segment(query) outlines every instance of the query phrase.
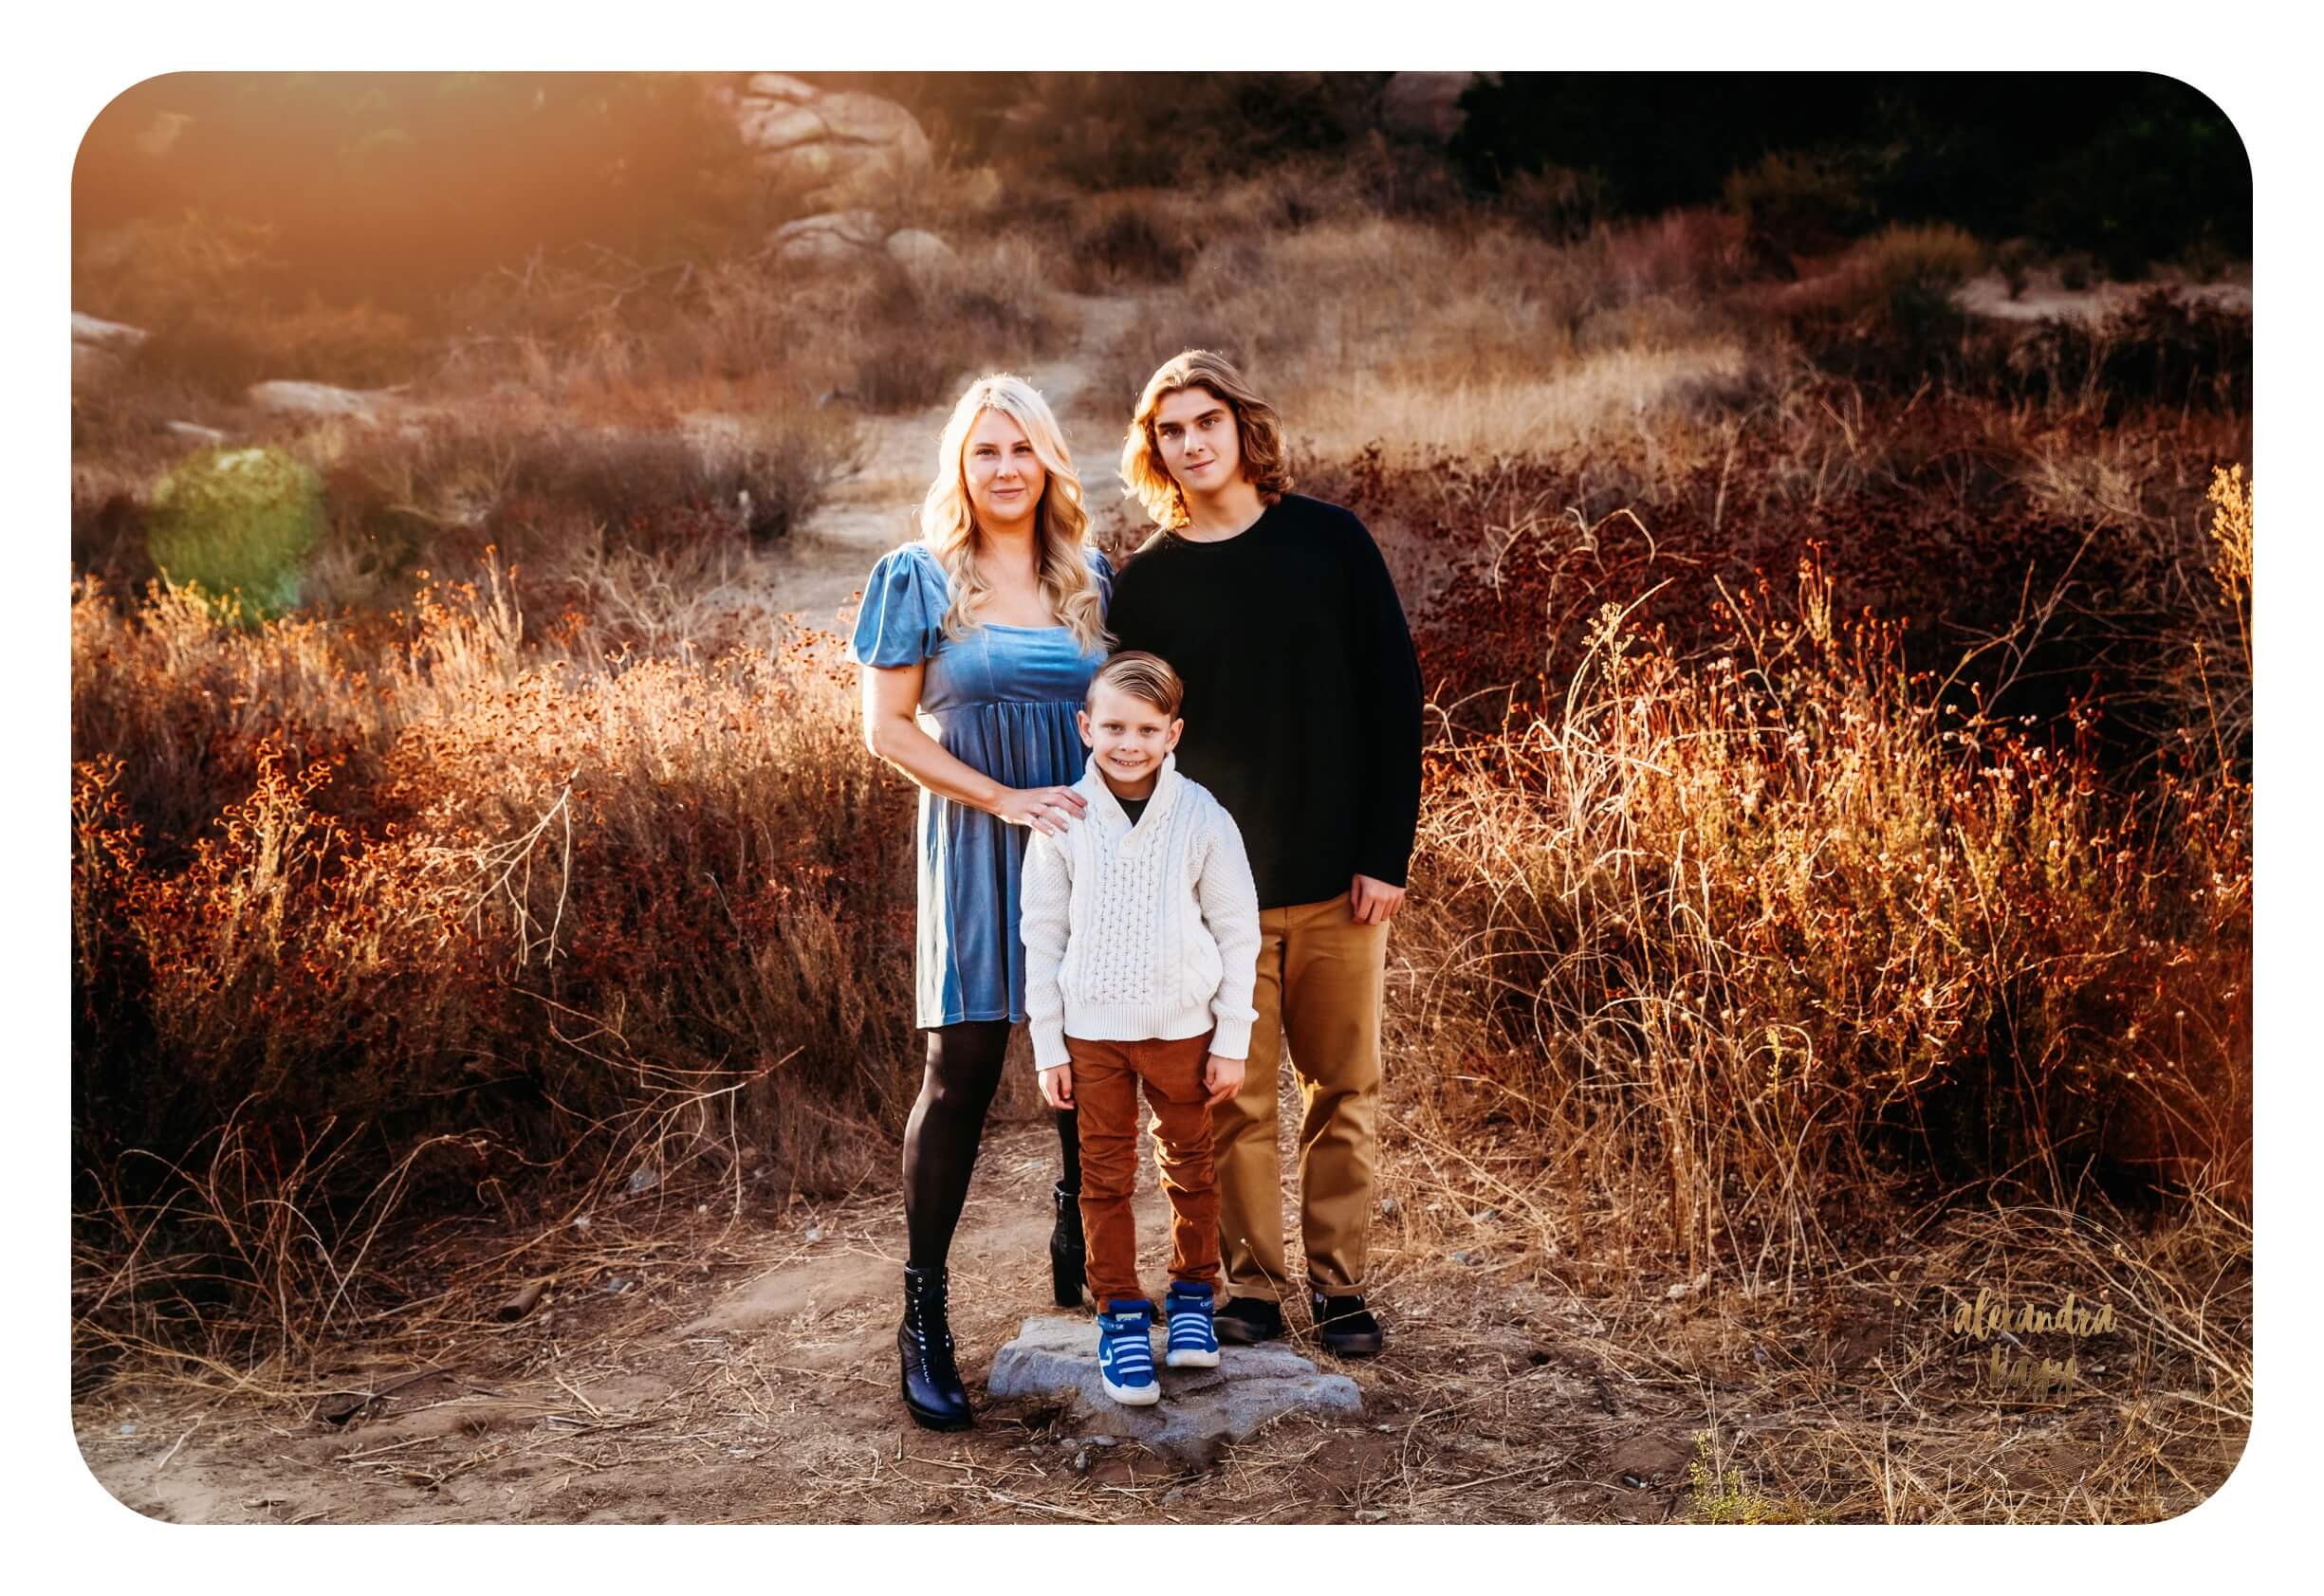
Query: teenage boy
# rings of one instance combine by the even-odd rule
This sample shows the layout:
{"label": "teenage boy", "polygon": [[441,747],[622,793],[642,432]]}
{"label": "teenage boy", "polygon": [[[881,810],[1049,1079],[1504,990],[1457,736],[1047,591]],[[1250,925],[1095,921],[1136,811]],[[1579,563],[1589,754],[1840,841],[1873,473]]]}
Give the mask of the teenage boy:
{"label": "teenage boy", "polygon": [[1087,800],[1084,821],[1060,835],[1034,835],[1024,859],[1020,909],[1028,1023],[1042,1096],[1056,1110],[1078,1109],[1087,1280],[1098,1310],[1100,1376],[1108,1395],[1130,1406],[1159,1399],[1148,1334],[1155,1309],[1139,1286],[1132,1200],[1137,1169],[1139,1083],[1153,1113],[1160,1183],[1172,1210],[1166,1364],[1210,1367],[1220,1361],[1212,1319],[1219,1278],[1218,1217],[1209,1113],[1243,1085],[1261,915],[1242,839],[1229,814],[1206,789],[1178,773],[1172,752],[1183,732],[1181,682],[1167,662],[1150,653],[1115,654],[1091,679],[1078,726],[1092,757],[1076,790]]}
{"label": "teenage boy", "polygon": [[1322,1346],[1345,1357],[1378,1352],[1383,1333],[1364,1301],[1375,1171],[1381,1015],[1388,924],[1402,903],[1418,810],[1422,724],[1418,669],[1401,604],[1379,550],[1360,521],[1344,508],[1291,492],[1281,421],[1228,361],[1210,351],[1188,350],[1162,366],[1146,384],[1126,435],[1120,474],[1158,528],[1117,578],[1106,624],[1124,646],[1168,656],[1184,680],[1187,732],[1176,757],[1234,816],[1247,846],[1262,911],[1255,1024],[1244,1089],[1212,1112],[1227,1299],[1215,1324],[1220,1339],[1249,1344],[1282,1334],[1286,1262],[1277,1131],[1278,1067],[1285,1033],[1304,1108],[1299,1137],[1300,1214],[1311,1309]]}

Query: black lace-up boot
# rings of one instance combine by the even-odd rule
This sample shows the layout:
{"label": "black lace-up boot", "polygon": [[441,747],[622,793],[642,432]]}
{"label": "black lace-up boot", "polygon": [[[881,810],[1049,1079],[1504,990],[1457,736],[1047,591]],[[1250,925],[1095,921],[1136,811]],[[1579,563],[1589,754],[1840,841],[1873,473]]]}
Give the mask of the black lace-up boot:
{"label": "black lace-up boot", "polygon": [[1053,1187],[1055,1222],[1049,1247],[1052,1268],[1054,1300],[1059,1307],[1078,1307],[1082,1302],[1085,1275],[1085,1242],[1077,1189],[1069,1190],[1061,1181]]}
{"label": "black lace-up boot", "polygon": [[968,1429],[974,1421],[955,1362],[954,1346],[947,1316],[948,1273],[942,1268],[927,1270],[905,1266],[905,1315],[897,1332],[902,1396],[915,1422],[926,1428],[946,1431]]}

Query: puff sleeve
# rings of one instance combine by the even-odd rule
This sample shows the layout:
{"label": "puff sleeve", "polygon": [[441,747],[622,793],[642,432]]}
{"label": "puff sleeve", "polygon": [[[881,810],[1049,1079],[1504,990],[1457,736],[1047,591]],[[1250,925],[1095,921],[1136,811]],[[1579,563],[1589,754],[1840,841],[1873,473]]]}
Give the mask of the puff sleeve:
{"label": "puff sleeve", "polygon": [[915,664],[935,651],[941,635],[943,601],[938,592],[932,591],[931,564],[913,544],[905,544],[881,557],[869,575],[846,656],[855,664],[885,668]]}

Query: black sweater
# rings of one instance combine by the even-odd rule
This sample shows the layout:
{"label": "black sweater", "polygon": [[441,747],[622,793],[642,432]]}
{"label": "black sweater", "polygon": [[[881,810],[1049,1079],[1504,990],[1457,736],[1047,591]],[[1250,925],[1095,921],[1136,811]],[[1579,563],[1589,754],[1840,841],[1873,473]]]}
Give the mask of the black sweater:
{"label": "black sweater", "polygon": [[1171,663],[1187,685],[1178,766],[1224,803],[1243,835],[1263,908],[1308,903],[1346,894],[1356,873],[1404,886],[1418,812],[1422,720],[1417,664],[1401,605],[1382,556],[1360,520],[1342,507],[1300,495],[1284,495],[1244,532],[1225,541],[1201,543],[1168,534],[1123,567],[1116,581],[1106,624],[1124,649],[1149,650]]}

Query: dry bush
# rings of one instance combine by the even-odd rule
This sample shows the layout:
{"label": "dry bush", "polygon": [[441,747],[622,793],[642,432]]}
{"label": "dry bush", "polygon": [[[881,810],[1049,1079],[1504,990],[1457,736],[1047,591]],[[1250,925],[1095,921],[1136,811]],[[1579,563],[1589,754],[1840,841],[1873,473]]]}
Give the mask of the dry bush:
{"label": "dry bush", "polygon": [[854,425],[843,413],[713,388],[703,392],[706,409],[680,410],[687,391],[576,393],[559,415],[536,408],[480,403],[440,421],[388,432],[348,428],[307,435],[305,450],[324,466],[331,528],[317,555],[318,596],[324,603],[385,607],[426,567],[476,563],[488,546],[546,577],[625,550],[698,568],[709,559],[739,560],[787,536],[812,515],[857,459]]}
{"label": "dry bush", "polygon": [[2216,414],[2249,415],[2252,402],[2253,321],[2249,312],[2180,298],[2168,285],[2158,285],[2094,323],[2070,319],[2046,319],[2029,336],[2010,343],[1978,374],[1994,389],[2033,399],[2053,411],[2090,412],[2111,426],[2119,424],[2147,410],[2202,411]]}
{"label": "dry bush", "polygon": [[1081,293],[1097,293],[1121,286],[1177,283],[1196,255],[1196,208],[1190,202],[1145,191],[1127,191],[1102,196],[1076,211],[1069,247],[1073,286]]}
{"label": "dry bush", "polygon": [[[1854,379],[1907,389],[1930,376],[1960,380],[1980,364],[1971,319],[1954,303],[1953,291],[1983,264],[1983,248],[1959,229],[1942,225],[1924,227],[1894,225],[1840,251],[1798,281],[1741,295],[1743,302],[1776,321],[1820,366]],[[1989,328],[1983,348],[2001,348],[2014,333]]]}
{"label": "dry bush", "polygon": [[[1352,505],[1379,537],[1422,627],[1423,660],[1466,725],[1489,724],[1512,693],[1527,712],[1548,712],[1574,668],[1596,606],[1611,595],[1640,602],[1640,621],[1666,627],[1674,647],[1688,655],[1716,641],[1720,590],[1793,565],[1810,539],[1829,545],[1852,600],[1903,623],[1915,664],[1949,670],[1968,652],[1995,656],[1980,667],[2012,713],[2058,714],[2127,626],[2157,635],[2171,586],[2160,579],[2167,550],[2086,521],[2059,522],[2033,507],[2009,472],[2019,440],[2003,413],[1985,403],[1923,398],[1906,406],[1811,372],[1780,376],[1760,370],[1746,376],[1747,408],[1724,424],[1681,411],[1654,426],[1602,433],[1593,448],[1508,456],[1393,456],[1380,448],[1301,470],[1306,488]],[[2013,650],[1994,641],[2038,614],[2043,625]],[[1733,401],[1716,394],[1680,402],[1712,412]]]}
{"label": "dry bush", "polygon": [[205,823],[258,783],[262,749],[271,746],[293,777],[303,776],[306,760],[374,755],[411,703],[393,696],[416,685],[404,671],[412,652],[367,659],[362,639],[315,617],[286,617],[251,631],[227,624],[193,595],[154,586],[139,602],[125,606],[98,581],[82,581],[73,594],[71,724],[75,762],[93,766],[110,756],[121,762],[106,779],[106,791],[161,864],[177,864]]}
{"label": "dry bush", "polygon": [[231,398],[255,382],[275,379],[309,380],[360,389],[382,388],[413,379],[432,361],[430,341],[415,337],[409,318],[363,303],[342,308],[311,302],[300,309],[253,312],[224,304],[200,307],[154,330],[129,356],[130,369],[139,381],[181,385],[191,393],[213,398]]}
{"label": "dry bush", "polygon": [[[913,905],[908,790],[859,749],[851,678],[829,635],[797,634],[777,652],[737,649],[710,661],[587,656],[527,633],[508,578],[489,568],[479,583],[436,586],[365,634],[308,618],[231,630],[181,596],[159,592],[127,614],[92,587],[75,595],[75,904],[76,1158],[96,1256],[133,1257],[158,1238],[213,1284],[217,1312],[242,1317],[280,1272],[308,1278],[315,1260],[208,1254],[256,1232],[266,1201],[293,1202],[317,1234],[342,1238],[415,1194],[407,1163],[430,1146],[466,1149],[424,1189],[434,1207],[552,1166],[585,1183],[641,1158],[640,1145],[692,1127],[670,1157],[767,1158],[807,1187],[861,1178],[869,1128],[896,1128],[913,1077],[907,1034],[886,996],[908,988]],[[212,1145],[249,1194],[225,1206],[187,1161]],[[286,1165],[287,1147],[340,1148]]]}
{"label": "dry bush", "polygon": [[1882,293],[1891,296],[1915,286],[1950,290],[1977,272],[1983,266],[1984,252],[1977,241],[1958,229],[1945,224],[1915,226],[1892,224],[1858,248],[1872,281]]}
{"label": "dry bush", "polygon": [[839,335],[854,353],[844,385],[853,398],[877,413],[909,412],[950,402],[967,378],[981,371],[1015,367],[1061,349],[1070,327],[1048,265],[1035,248],[1022,239],[1005,239],[956,252],[952,259],[928,270],[911,271],[883,261]]}
{"label": "dry bush", "polygon": [[1742,223],[1730,214],[1707,207],[1675,210],[1654,219],[1600,225],[1584,243],[1617,284],[1620,296],[1627,301],[1664,295],[1701,300],[1742,282],[1747,272]]}
{"label": "dry bush", "polygon": [[949,259],[909,268],[877,250],[843,266],[784,263],[767,250],[712,258],[698,268],[632,281],[586,264],[547,264],[474,288],[464,302],[470,320],[491,333],[452,341],[445,370],[473,388],[495,382],[573,394],[737,389],[793,405],[843,398],[880,413],[921,409],[946,398],[969,371],[1019,364],[1062,348],[1071,325],[1060,298],[1055,258],[1038,232],[1006,230],[957,241]]}
{"label": "dry bush", "polygon": [[1792,615],[1775,616],[1763,591],[1737,596],[1729,650],[1688,664],[1606,605],[1560,708],[1433,753],[1411,909],[1401,918],[1402,1039],[1466,1112],[1540,1145],[1542,1165],[1583,1192],[1651,1191],[1622,1248],[1683,1260],[1689,1273],[1724,1258],[1752,1270],[1826,1257],[1821,1205],[1882,1188],[1896,1146],[1910,1146],[1952,1179],[2000,1180],[2066,1202],[2088,1166],[2151,1172],[2195,1189],[2249,1190],[2249,790],[2204,769],[2169,780],[2136,813],[2103,794],[2085,754],[1945,702],[1934,681],[1903,669],[1895,627],[1835,615],[1830,579],[1806,565]]}

